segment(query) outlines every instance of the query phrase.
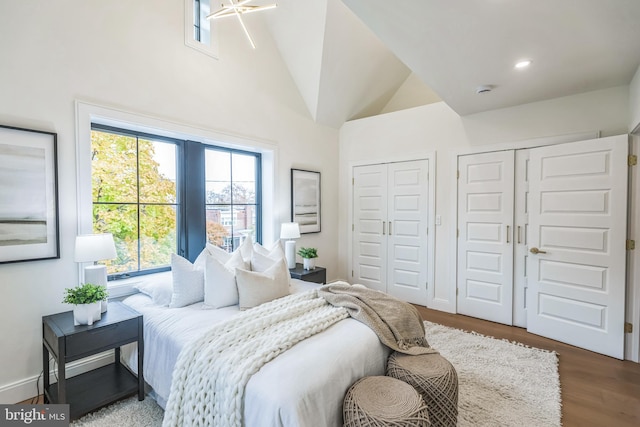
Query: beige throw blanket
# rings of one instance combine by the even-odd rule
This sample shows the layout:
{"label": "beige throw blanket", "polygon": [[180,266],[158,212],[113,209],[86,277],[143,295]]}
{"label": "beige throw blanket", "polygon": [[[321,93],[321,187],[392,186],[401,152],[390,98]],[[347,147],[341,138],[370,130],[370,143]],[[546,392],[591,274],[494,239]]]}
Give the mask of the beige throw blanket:
{"label": "beige throw blanket", "polygon": [[328,285],[322,286],[318,291],[318,295],[334,306],[346,308],[350,316],[371,328],[377,335],[382,343],[393,350],[406,354],[413,355],[432,353],[438,352],[431,348],[425,337],[424,324],[416,308],[410,304],[399,300],[379,291],[369,289],[363,286],[353,286],[345,282],[335,282]]}

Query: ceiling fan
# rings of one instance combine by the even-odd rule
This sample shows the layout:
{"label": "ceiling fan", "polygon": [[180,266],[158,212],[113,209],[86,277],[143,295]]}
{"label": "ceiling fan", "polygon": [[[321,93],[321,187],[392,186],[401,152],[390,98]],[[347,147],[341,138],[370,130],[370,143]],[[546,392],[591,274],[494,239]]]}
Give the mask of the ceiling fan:
{"label": "ceiling fan", "polygon": [[210,14],[206,18],[211,20],[226,17],[233,16],[237,17],[253,49],[257,48],[242,18],[243,14],[261,11],[271,9],[277,7],[277,4],[265,5],[252,5],[248,4],[253,0],[240,0],[234,3],[234,0],[229,0],[229,5],[222,4],[220,9]]}

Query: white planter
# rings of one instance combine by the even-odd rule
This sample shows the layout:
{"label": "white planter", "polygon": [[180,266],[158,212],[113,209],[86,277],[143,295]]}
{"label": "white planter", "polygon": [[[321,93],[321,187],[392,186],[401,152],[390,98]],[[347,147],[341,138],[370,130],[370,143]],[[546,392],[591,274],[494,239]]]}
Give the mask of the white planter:
{"label": "white planter", "polygon": [[303,266],[305,270],[311,270],[315,269],[315,258],[303,258]]}
{"label": "white planter", "polygon": [[101,313],[105,313],[107,310],[108,305],[108,301],[106,300],[102,300],[101,303]]}
{"label": "white planter", "polygon": [[74,325],[92,325],[94,321],[97,321],[101,319],[101,300],[94,303],[74,305],[73,313],[74,317]]}

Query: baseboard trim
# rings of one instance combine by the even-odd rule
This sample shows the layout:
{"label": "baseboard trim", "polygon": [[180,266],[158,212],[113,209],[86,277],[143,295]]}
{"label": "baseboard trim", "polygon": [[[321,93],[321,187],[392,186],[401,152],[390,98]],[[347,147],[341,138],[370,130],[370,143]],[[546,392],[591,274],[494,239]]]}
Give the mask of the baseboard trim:
{"label": "baseboard trim", "polygon": [[[39,374],[18,381],[0,386],[0,402],[3,404],[11,404],[24,401],[36,396],[39,391],[42,395],[43,385],[43,380]],[[69,364],[67,366],[66,373],[69,378],[114,362],[114,351],[103,352]],[[50,375],[52,383],[56,381],[54,371],[51,370]],[[38,388],[36,388],[36,381],[38,381]]]}

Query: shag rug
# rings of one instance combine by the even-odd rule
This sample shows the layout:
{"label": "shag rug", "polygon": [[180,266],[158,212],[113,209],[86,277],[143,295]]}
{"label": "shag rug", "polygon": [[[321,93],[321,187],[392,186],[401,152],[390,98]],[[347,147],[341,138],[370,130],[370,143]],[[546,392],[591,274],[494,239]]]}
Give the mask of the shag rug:
{"label": "shag rug", "polygon": [[503,427],[561,427],[561,400],[557,353],[480,335],[474,332],[470,333],[425,321],[426,336],[431,346],[435,348],[454,365],[458,375],[459,386],[458,419],[458,427],[498,426]]}
{"label": "shag rug", "polygon": [[[555,353],[459,330],[425,321],[426,335],[429,343],[454,365],[458,374],[459,384],[459,404],[458,427],[511,427],[561,427],[560,388],[557,357]],[[140,402],[134,396],[86,416],[71,424],[78,427],[157,427],[162,425],[163,411],[150,397]]]}

